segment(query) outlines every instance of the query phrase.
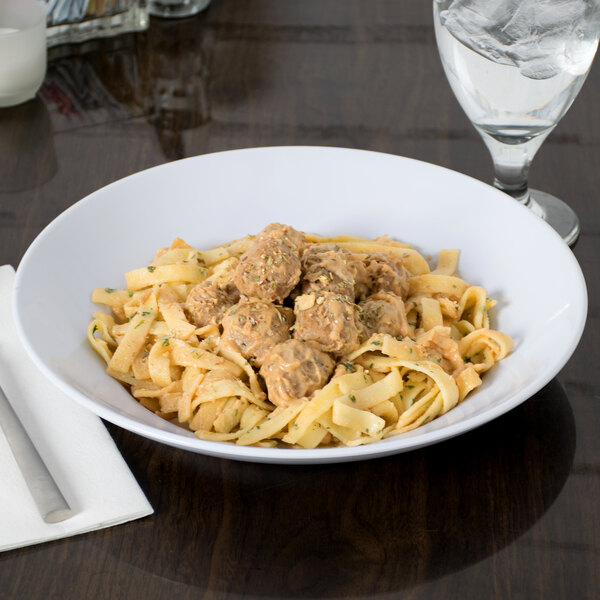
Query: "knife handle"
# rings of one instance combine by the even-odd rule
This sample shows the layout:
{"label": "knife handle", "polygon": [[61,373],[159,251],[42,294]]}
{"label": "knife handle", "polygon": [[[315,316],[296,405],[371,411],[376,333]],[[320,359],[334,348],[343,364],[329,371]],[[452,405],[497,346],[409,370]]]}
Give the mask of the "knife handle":
{"label": "knife handle", "polygon": [[0,424],[5,434],[17,463],[43,519],[47,523],[56,523],[64,520],[72,516],[72,512],[69,506],[29,436],[0,386]]}

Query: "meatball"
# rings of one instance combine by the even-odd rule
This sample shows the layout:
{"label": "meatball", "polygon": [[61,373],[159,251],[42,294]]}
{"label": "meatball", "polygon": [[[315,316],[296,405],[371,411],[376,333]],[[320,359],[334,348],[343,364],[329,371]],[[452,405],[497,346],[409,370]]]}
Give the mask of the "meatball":
{"label": "meatball", "polygon": [[213,266],[213,272],[207,281],[213,281],[220,289],[224,291],[232,297],[233,303],[237,303],[240,298],[240,293],[233,281],[233,275],[236,268],[239,263],[239,258],[235,257],[230,257]]}
{"label": "meatball", "polygon": [[204,281],[190,290],[184,305],[184,309],[189,320],[198,327],[203,327],[210,324],[219,325],[225,311],[235,303],[235,299],[228,293],[217,286],[214,282],[208,281]]}
{"label": "meatball", "polygon": [[304,234],[296,230],[290,226],[284,225],[277,223],[271,223],[260,232],[258,237],[266,237],[270,236],[275,237],[285,237],[302,252],[304,245]]}
{"label": "meatball", "polygon": [[[409,289],[409,273],[405,267],[401,258],[396,254],[392,252],[374,252],[368,254],[364,262],[368,279],[368,286],[371,294],[381,291],[390,292],[405,299]],[[363,292],[362,298],[366,297]]]}
{"label": "meatball", "polygon": [[302,247],[302,234],[290,227],[277,224],[272,224],[260,233],[254,242],[241,257],[233,276],[234,282],[241,294],[271,302],[276,301],[281,302],[299,282],[301,274],[300,254]]}
{"label": "meatball", "polygon": [[330,292],[342,295],[353,301],[354,297],[354,285],[357,273],[356,263],[352,259],[351,251],[329,244],[311,246],[304,253],[302,257],[303,274],[302,279],[302,294],[313,293],[320,294],[324,292]]}
{"label": "meatball", "polygon": [[370,292],[371,279],[367,271],[366,260],[368,255],[365,253],[351,253],[351,260],[356,271],[354,291],[355,293],[355,299],[366,298]]}
{"label": "meatball", "polygon": [[241,354],[253,365],[260,367],[266,354],[275,345],[286,340],[290,337],[288,315],[284,309],[258,299],[243,299],[226,312],[222,320],[223,332],[221,339],[223,346]]}
{"label": "meatball", "polygon": [[287,324],[288,328],[291,328],[295,321],[295,315],[294,310],[286,306],[281,306],[277,306],[278,311],[282,314]]}
{"label": "meatball", "polygon": [[296,300],[295,305],[296,319],[294,337],[301,340],[312,341],[322,350],[338,355],[345,355],[358,347],[361,333],[361,327],[358,317],[357,306],[345,297],[337,294],[325,293],[319,296],[312,294],[299,296]]}
{"label": "meatball", "polygon": [[395,337],[400,336],[405,336],[410,334],[410,329],[406,317],[405,309],[403,299],[394,294],[383,292],[379,292],[359,302],[359,318],[364,327],[365,333],[369,336],[375,333],[384,333],[389,334]]}
{"label": "meatball", "polygon": [[278,406],[286,406],[293,400],[309,396],[315,391],[323,387],[327,382],[334,368],[335,364],[332,358],[312,343],[291,339],[273,347],[266,357],[260,371],[266,383],[269,401]]}

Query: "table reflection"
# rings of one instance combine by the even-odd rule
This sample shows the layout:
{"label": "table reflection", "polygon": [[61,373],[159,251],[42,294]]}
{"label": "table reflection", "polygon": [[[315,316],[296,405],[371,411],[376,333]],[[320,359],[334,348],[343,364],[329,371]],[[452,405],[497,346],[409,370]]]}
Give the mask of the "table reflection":
{"label": "table reflection", "polygon": [[38,96],[34,99],[18,106],[0,112],[0,192],[19,192],[30,190],[51,180],[58,170],[58,164],[53,139],[51,119],[46,105]]}
{"label": "table reflection", "polygon": [[118,121],[123,121],[143,117],[155,128],[158,143],[166,160],[180,159],[187,154],[182,134],[206,124],[211,116],[208,93],[209,73],[205,52],[204,32],[201,19],[177,21],[153,21],[152,27],[146,32],[105,40],[97,40],[80,45],[64,46],[51,49],[47,76],[40,93],[50,112],[55,131],[60,132]]}
{"label": "table reflection", "polygon": [[155,127],[161,149],[168,160],[183,158],[186,154],[182,133],[187,130],[198,128],[210,119],[210,111],[208,95],[209,71],[202,44],[198,44],[199,29],[192,27],[195,21],[168,21],[148,31],[146,43],[156,50],[149,54],[151,62],[148,66],[153,84],[151,121]]}

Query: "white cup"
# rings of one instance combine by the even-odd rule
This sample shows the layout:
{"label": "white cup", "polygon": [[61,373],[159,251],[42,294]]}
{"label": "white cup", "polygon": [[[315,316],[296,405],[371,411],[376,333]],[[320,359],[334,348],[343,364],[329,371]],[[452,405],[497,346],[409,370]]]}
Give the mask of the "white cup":
{"label": "white cup", "polygon": [[43,82],[46,70],[46,11],[44,5],[38,0],[0,0],[0,107],[20,104],[34,97]]}

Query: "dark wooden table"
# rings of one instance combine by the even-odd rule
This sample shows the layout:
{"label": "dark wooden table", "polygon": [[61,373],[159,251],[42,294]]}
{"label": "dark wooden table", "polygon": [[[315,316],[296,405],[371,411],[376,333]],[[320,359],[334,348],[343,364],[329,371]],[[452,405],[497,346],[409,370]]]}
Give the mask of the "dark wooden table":
{"label": "dark wooden table", "polygon": [[[588,323],[579,347],[562,372],[534,397],[494,422],[445,443],[393,457],[353,464],[292,467],[247,464],[194,455],[152,442],[107,423],[109,431],[156,511],[152,517],[93,533],[0,554],[0,599],[258,598],[425,598],[429,599],[600,598],[600,330],[598,273],[600,264],[600,69],[597,64],[572,108],[535,157],[530,184],[566,199],[580,215],[584,230],[574,251],[587,277],[590,301]],[[430,2],[423,0],[214,0],[208,11],[194,18],[174,22],[152,19],[149,31],[84,45],[54,48],[44,86],[34,101],[0,112],[0,263],[18,264],[29,243],[56,215],[93,190],[139,170],[190,155],[251,146],[302,144],[370,149],[422,159],[490,182],[493,173],[488,153],[452,95],[441,67],[435,43]]]}

